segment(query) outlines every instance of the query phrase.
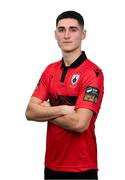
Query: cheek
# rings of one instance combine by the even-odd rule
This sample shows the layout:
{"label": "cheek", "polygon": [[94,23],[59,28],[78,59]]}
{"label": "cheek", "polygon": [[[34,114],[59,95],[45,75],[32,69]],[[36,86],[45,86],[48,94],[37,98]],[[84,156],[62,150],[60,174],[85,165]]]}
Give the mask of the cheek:
{"label": "cheek", "polygon": [[63,37],[63,34],[59,33],[56,34],[56,39],[60,41]]}
{"label": "cheek", "polygon": [[57,38],[56,38],[58,46],[61,47],[62,47],[62,39],[63,38],[59,37]]}
{"label": "cheek", "polygon": [[77,44],[81,43],[82,37],[81,36],[77,36],[74,38],[74,42]]}
{"label": "cheek", "polygon": [[62,39],[62,37],[61,36],[57,36],[56,39],[58,43],[61,43]]}

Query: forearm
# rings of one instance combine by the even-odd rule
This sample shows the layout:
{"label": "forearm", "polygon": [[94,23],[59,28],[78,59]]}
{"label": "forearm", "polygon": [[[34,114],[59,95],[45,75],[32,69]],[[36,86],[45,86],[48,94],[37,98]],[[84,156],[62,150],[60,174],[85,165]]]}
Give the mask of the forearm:
{"label": "forearm", "polygon": [[26,112],[26,116],[28,120],[40,121],[44,122],[43,121],[51,120],[50,119],[56,118],[60,116],[64,115],[63,112],[63,110],[61,106],[57,106],[53,107],[52,106],[46,107],[47,106],[42,106],[39,104],[30,103],[30,105],[27,109]]}
{"label": "forearm", "polygon": [[77,116],[76,113],[76,112],[73,113],[66,115],[58,117],[50,121],[60,127],[65,128],[63,129],[74,131],[78,131],[79,129],[79,121],[76,116]]}
{"label": "forearm", "polygon": [[79,133],[83,132],[88,129],[91,119],[93,115],[93,112],[92,111],[87,109],[80,108],[75,111],[71,113],[64,116],[58,117],[53,120],[50,121],[60,127],[65,128],[63,129],[74,131]]}

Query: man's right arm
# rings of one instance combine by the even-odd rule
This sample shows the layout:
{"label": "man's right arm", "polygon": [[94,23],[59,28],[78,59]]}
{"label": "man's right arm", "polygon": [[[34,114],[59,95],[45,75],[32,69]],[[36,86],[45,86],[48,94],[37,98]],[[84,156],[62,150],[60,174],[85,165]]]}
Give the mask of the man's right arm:
{"label": "man's right arm", "polygon": [[42,122],[52,119],[68,114],[73,112],[74,111],[74,107],[72,106],[63,105],[59,106],[48,106],[42,105],[43,101],[42,102],[39,98],[33,97],[32,96],[29,102],[25,113],[27,120],[30,120]]}

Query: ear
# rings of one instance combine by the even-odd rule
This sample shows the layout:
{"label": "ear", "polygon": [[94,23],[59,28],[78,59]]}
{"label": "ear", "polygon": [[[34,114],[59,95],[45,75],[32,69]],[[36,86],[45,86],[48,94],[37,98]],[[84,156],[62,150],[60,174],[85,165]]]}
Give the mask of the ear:
{"label": "ear", "polygon": [[83,30],[82,35],[82,39],[83,41],[86,37],[86,30]]}
{"label": "ear", "polygon": [[57,40],[57,34],[56,30],[54,31],[55,35],[55,39]]}

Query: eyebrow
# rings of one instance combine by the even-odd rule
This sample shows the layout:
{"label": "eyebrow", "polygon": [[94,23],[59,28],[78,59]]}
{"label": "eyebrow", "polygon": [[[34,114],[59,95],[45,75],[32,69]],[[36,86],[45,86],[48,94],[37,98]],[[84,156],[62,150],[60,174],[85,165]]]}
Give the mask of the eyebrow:
{"label": "eyebrow", "polygon": [[[76,26],[69,26],[69,28],[74,29],[78,29],[78,27]],[[63,26],[59,26],[56,28],[60,29],[64,29],[66,27]]]}

